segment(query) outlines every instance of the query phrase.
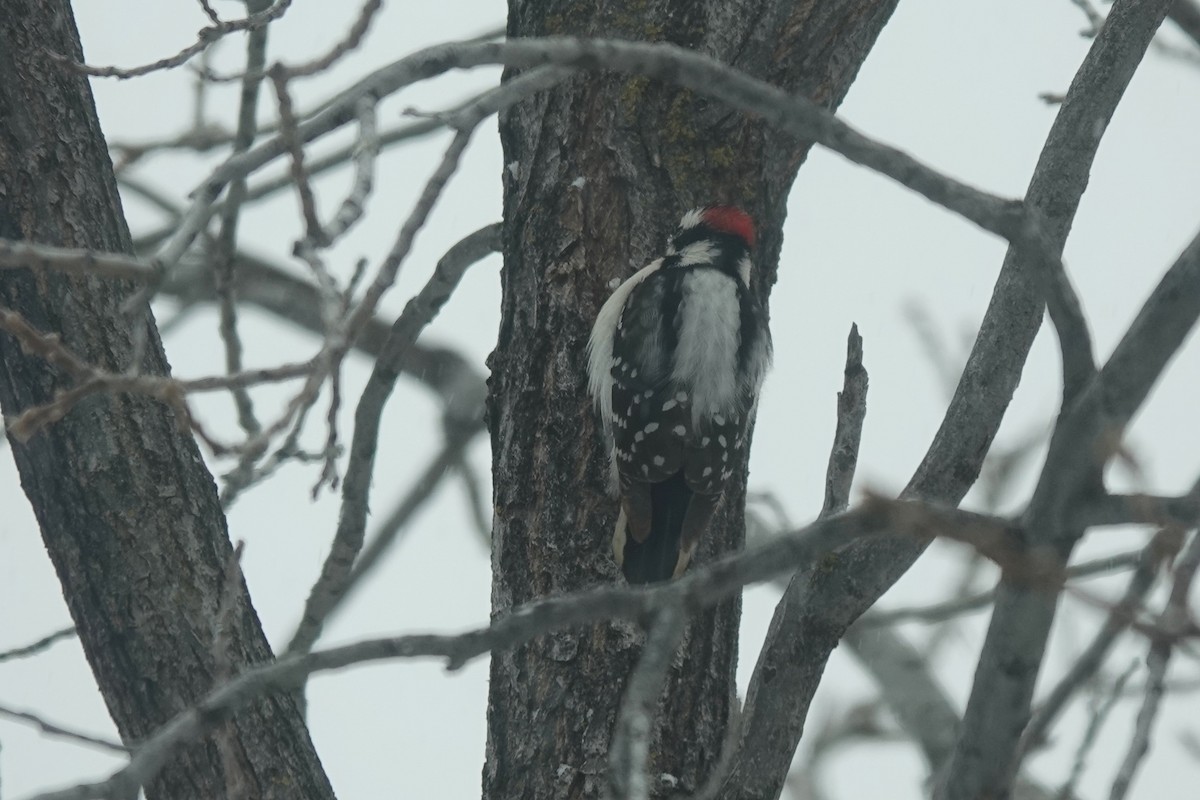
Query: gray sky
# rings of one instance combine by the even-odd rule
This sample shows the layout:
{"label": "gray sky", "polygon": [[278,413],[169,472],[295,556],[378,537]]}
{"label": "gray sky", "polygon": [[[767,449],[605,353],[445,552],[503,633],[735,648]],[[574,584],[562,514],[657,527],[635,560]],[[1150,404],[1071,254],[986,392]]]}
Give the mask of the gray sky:
{"label": "gray sky", "polygon": [[[819,510],[848,328],[858,322],[871,381],[858,486],[894,493],[907,481],[940,422],[947,395],[906,318],[906,305],[919,305],[953,348],[978,325],[1003,255],[1004,243],[874,174],[817,149],[802,170],[791,199],[779,282],[771,300],[777,364],[764,389],[752,459],[751,490],[774,492],[797,523]],[[1069,0],[941,1],[903,0],[839,112],[854,126],[980,188],[1014,197],[1022,193],[1056,110],[1037,95],[1064,92],[1089,43],[1078,35],[1086,20]],[[1067,249],[1066,262],[1091,324],[1099,358],[1105,358],[1157,279],[1200,225],[1200,148],[1200,66],[1151,52],[1108,129]],[[449,675],[434,663],[390,663],[317,678],[309,690],[312,734],[340,797],[478,796],[485,731],[487,661]],[[410,631],[455,631],[487,621],[490,577],[487,555],[471,531],[460,482],[448,480],[397,551],[328,630],[322,645]],[[315,468],[291,466],[238,501],[230,515],[231,532],[246,542],[244,566],[259,616],[277,648],[289,638],[336,524],[337,496],[307,500]],[[71,622],[7,450],[0,453],[0,606],[0,652]],[[1200,471],[1200,427],[1194,421],[1200,350],[1193,336],[1135,423],[1128,439],[1145,472],[1141,484],[1118,470],[1112,486],[1179,493]],[[386,5],[360,53],[295,89],[300,108],[310,108],[367,71],[428,44],[468,36],[503,24],[504,4],[473,2]],[[131,65],[152,61],[189,44],[206,19],[186,0],[78,0],[76,11],[89,63]],[[482,128],[384,306],[393,314],[424,281],[436,257],[463,234],[499,218],[501,157],[494,122]],[[77,642],[67,642],[34,659],[0,665],[0,701],[78,728],[115,735]],[[94,81],[103,128],[112,140],[141,141],[180,132],[191,114],[190,77],[179,71],[130,81]],[[401,383],[386,414],[371,506],[381,517],[439,448],[436,402],[421,388]],[[361,255],[379,262],[447,139],[439,136],[384,155],[368,219],[335,253],[348,266]],[[99,776],[116,760],[0,720],[0,778],[9,797]],[[919,798],[924,768],[913,746],[901,744],[850,747],[831,760],[824,779],[833,797]],[[482,368],[498,327],[498,257],[477,265],[427,334],[428,341],[451,342]],[[1184,730],[1200,737],[1195,695],[1167,702],[1133,797],[1180,797],[1197,780],[1197,761],[1178,744]],[[999,440],[1046,434],[1056,408],[1059,365],[1055,341],[1042,331]],[[359,5],[299,2],[271,32],[270,57],[298,61],[321,50],[344,31]],[[250,249],[283,262],[300,230],[295,196],[287,195],[247,211],[240,231]],[[202,311],[166,341],[176,375],[196,376],[222,370],[214,315]],[[452,74],[382,105],[381,126],[396,121],[403,109],[439,110],[498,80],[498,69]],[[316,342],[251,311],[243,315],[250,367],[307,356]],[[1080,787],[1083,797],[1104,795],[1128,742],[1136,702],[1126,702],[1109,719]],[[955,554],[939,544],[882,600],[885,607],[935,601],[946,594]],[[874,694],[869,677],[841,650],[832,657],[811,720]],[[978,614],[946,650],[937,673],[960,707],[965,703],[987,616]],[[1057,676],[1094,630],[1102,616],[1067,598],[1042,679]],[[135,174],[181,199],[217,161],[174,154],[149,160]],[[1051,749],[1031,762],[1035,774],[1055,786],[1065,777],[1086,717],[1085,703],[1074,704]],[[778,592],[757,587],[746,592],[741,685],[745,686]],[[1084,557],[1128,549],[1144,540],[1141,532],[1118,529],[1093,532],[1079,552]],[[344,171],[315,183],[323,211],[335,208],[350,182]],[[228,398],[205,397],[196,404],[223,431],[236,431]],[[232,126],[236,97],[231,88],[210,95],[211,117]],[[242,39],[233,36],[218,51],[215,67],[233,72],[241,61]],[[158,223],[155,211],[127,198],[126,212],[135,233]],[[1108,662],[1115,673],[1145,653],[1145,642],[1132,637]],[[345,397],[357,397],[370,365],[357,357],[347,367]],[[1171,675],[1192,676],[1200,670],[1195,657],[1181,657]],[[490,456],[482,440],[470,455],[485,477]],[[270,388],[256,395],[265,410],[285,396]],[[1088,583],[1089,590],[1113,594],[1121,580]],[[351,432],[352,401],[343,415],[343,437]],[[221,2],[217,10],[233,17],[239,4]],[[904,630],[919,642],[928,634],[914,626]]]}

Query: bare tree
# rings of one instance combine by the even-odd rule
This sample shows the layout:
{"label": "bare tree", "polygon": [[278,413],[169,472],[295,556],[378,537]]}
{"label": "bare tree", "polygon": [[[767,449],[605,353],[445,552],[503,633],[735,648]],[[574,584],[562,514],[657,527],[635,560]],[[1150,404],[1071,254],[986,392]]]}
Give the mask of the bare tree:
{"label": "bare tree", "polygon": [[[902,734],[921,748],[937,798],[1052,797],[1022,769],[1073,696],[1099,672],[1118,635],[1131,628],[1147,640],[1149,675],[1128,755],[1113,781],[1112,797],[1125,797],[1147,750],[1172,658],[1197,635],[1188,597],[1200,556],[1200,483],[1178,498],[1109,493],[1103,467],[1124,457],[1123,432],[1200,315],[1200,239],[1168,268],[1106,363],[1096,364],[1088,326],[1060,257],[1104,129],[1166,15],[1196,39],[1191,0],[1117,0],[1105,15],[1087,5],[1092,44],[1062,103],[1024,198],[982,192],[850,127],[833,114],[897,3],[763,0],[604,4],[596,8],[552,0],[511,0],[507,35],[433,46],[376,70],[308,113],[292,97],[298,82],[336,64],[359,48],[382,4],[369,0],[323,55],[302,63],[268,62],[266,38],[291,1],[247,1],[247,16],[228,20],[202,0],[210,25],[184,50],[138,68],[86,66],[68,2],[0,1],[0,392],[8,438],[87,656],[123,741],[97,740],[31,714],[0,708],[43,729],[129,755],[109,778],[41,796],[60,797],[284,797],[333,795],[303,721],[304,685],[311,674],[376,660],[439,656],[451,669],[492,653],[484,797],[778,797],[788,784],[815,795],[814,762],[842,741]],[[615,510],[604,492],[604,452],[584,388],[584,342],[608,286],[654,256],[678,211],[707,202],[739,203],[760,221],[757,289],[765,303],[777,273],[785,200],[813,143],[883,175],[1009,243],[993,298],[963,367],[942,366],[955,387],[943,424],[903,495],[849,504],[866,407],[864,343],[852,330],[822,514],[744,546],[745,470],[688,576],[641,590],[622,586],[607,547]],[[479,491],[462,454],[484,428],[482,376],[455,352],[416,341],[472,264],[496,250],[504,254],[502,318],[486,394],[495,520],[475,511],[491,542],[493,622],[467,634],[394,636],[314,651],[327,622],[376,565],[447,470],[459,470],[477,507]],[[316,464],[316,487],[340,491],[341,511],[327,559],[285,653],[273,656],[251,605],[221,508],[292,460]],[[229,34],[245,34],[245,69],[226,76],[201,63],[197,86],[234,81],[241,87],[236,131],[203,125],[167,142],[105,145],[86,77],[132,78],[189,63]],[[504,154],[504,220],[464,236],[394,321],[379,310],[478,126],[498,113]],[[368,542],[368,511],[383,408],[402,373],[421,379],[444,403],[445,448]],[[1032,446],[997,453],[992,444],[1047,309],[1059,344],[1064,392],[1035,488],[1016,516],[999,515],[995,499]],[[454,134],[383,259],[339,270],[332,247],[354,230],[370,207],[380,152],[435,130]],[[1101,631],[1035,710],[1034,689],[1060,596],[1081,576],[1123,569],[1131,576]],[[966,712],[960,718],[923,656],[891,626],[902,619],[944,619],[995,604]],[[217,306],[224,373],[189,379],[171,377],[150,306],[160,295]],[[843,639],[877,679],[881,698],[810,734],[813,749],[797,773],[791,769],[829,653]],[[938,608],[867,612],[938,536],[967,544],[973,556],[954,595]],[[303,232],[292,250],[306,280],[239,248],[239,217],[246,204],[283,190],[296,192]],[[505,66],[503,83],[455,107],[381,126],[380,102],[453,68]],[[239,312],[252,304],[319,336],[311,356],[255,370],[243,365]],[[773,579],[784,589],[742,710],[734,692],[741,587]],[[184,201],[160,195],[129,173],[130,166],[161,148],[220,149],[229,154]],[[1157,528],[1150,545],[1098,563],[1071,559],[1089,529],[1120,523]],[[374,358],[349,437],[341,430],[342,366],[352,349]],[[133,241],[122,216],[116,183],[163,209],[169,223]],[[1125,671],[1098,701],[1060,797],[1072,797],[1092,740],[1130,678]],[[194,410],[192,394],[227,391],[237,408],[237,436],[218,434]],[[332,215],[317,200],[316,175],[343,166],[352,178]],[[1145,613],[1150,585],[1173,562],[1172,590],[1157,614]],[[253,392],[266,383],[288,385],[288,402],[271,418]],[[991,491],[984,509],[956,507],[983,472]],[[218,493],[197,444],[231,465]],[[995,591],[971,593],[984,559],[1001,571]],[[346,128],[354,145],[318,155],[312,143]],[[322,446],[305,450],[302,436],[323,401]],[[274,161],[287,163],[287,179],[254,181]],[[22,658],[49,646],[50,638],[0,657]],[[271,104],[273,125],[259,130],[259,107]]]}

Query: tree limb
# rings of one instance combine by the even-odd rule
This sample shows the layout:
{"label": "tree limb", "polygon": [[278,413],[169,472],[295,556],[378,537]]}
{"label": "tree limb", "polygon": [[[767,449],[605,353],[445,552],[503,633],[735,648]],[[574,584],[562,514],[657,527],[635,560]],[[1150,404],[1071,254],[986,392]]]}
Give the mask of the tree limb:
{"label": "tree limb", "polygon": [[331,551],[306,603],[304,615],[287,649],[291,653],[307,651],[317,639],[327,616],[340,602],[348,588],[354,563],[362,547],[368,509],[368,501],[382,411],[404,364],[407,352],[421,331],[436,315],[455,288],[466,269],[496,249],[500,226],[490,225],[469,235],[449,250],[439,262],[427,284],[407,305],[392,327],[356,409],[354,434],[346,473],[342,488],[342,508]]}
{"label": "tree limb", "polygon": [[[779,608],[750,686],[743,752],[763,754],[740,762],[727,784],[730,797],[772,796],[777,794],[803,729],[804,718],[827,659],[842,632],[910,567],[923,547],[902,540],[884,539],[852,546],[831,568],[809,577],[802,595]],[[1013,394],[1045,308],[1034,269],[1020,248],[1010,247],[973,349],[940,428],[918,470],[903,495],[958,503],[974,482]],[[1076,77],[1048,137],[1026,195],[1025,208],[1040,213],[1043,230],[1061,248],[1069,230],[1102,134],[1158,21],[1142,22],[1149,12],[1143,3],[1117,2],[1110,17],[1122,23],[1106,27],[1097,38]],[[754,710],[751,702],[767,674],[771,675],[771,700]]]}

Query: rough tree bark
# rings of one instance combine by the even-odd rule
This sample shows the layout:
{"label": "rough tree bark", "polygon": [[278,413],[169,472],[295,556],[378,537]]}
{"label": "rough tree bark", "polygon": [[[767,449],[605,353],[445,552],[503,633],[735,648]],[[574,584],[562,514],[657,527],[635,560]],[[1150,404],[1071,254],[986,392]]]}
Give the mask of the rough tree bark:
{"label": "rough tree bark", "polygon": [[[213,624],[232,553],[215,487],[193,440],[166,406],[134,396],[103,396],[84,401],[64,419],[24,442],[10,440],[25,492],[30,499],[93,673],[124,742],[134,742],[214,688]],[[0,237],[127,253],[131,244],[87,79],[51,61],[46,50],[83,58],[68,0],[0,0]],[[224,797],[230,781],[241,781],[240,797],[329,798],[333,795],[292,697],[282,693],[260,701],[217,731],[226,737],[234,764],[223,764],[213,737],[184,749],[147,789],[150,798]],[[41,331],[59,333],[65,345],[89,361],[114,370],[126,368],[133,357],[132,325],[146,325],[150,336],[142,366],[148,373],[167,374],[168,367],[148,306],[129,317],[119,310],[132,288],[113,281],[5,269],[0,272],[0,304],[21,313]],[[68,383],[40,358],[26,355],[11,336],[0,334],[0,403],[6,416],[52,399]],[[229,644],[233,669],[273,657],[239,576]]]}
{"label": "rough tree bark", "polygon": [[[489,410],[494,477],[493,614],[530,600],[618,579],[609,544],[615,508],[603,492],[604,456],[585,390],[584,349],[592,320],[613,278],[624,278],[658,253],[683,210],[711,201],[743,205],[760,223],[757,290],[765,297],[775,279],[786,197],[808,147],[690,92],[639,78],[589,74],[512,109],[499,122],[505,161],[503,317],[491,367]],[[679,0],[593,4],[556,0],[510,0],[509,36],[583,35],[672,42],[695,49],[832,108],[840,102],[897,1]],[[596,796],[622,688],[640,650],[641,634],[625,625],[606,625],[544,638],[512,652],[493,654],[483,795],[490,800]],[[734,687],[740,602],[735,599],[692,621],[664,693],[658,742],[651,752],[651,775],[670,775],[684,791],[703,785],[721,750]],[[745,470],[699,555],[701,562],[742,545]]]}

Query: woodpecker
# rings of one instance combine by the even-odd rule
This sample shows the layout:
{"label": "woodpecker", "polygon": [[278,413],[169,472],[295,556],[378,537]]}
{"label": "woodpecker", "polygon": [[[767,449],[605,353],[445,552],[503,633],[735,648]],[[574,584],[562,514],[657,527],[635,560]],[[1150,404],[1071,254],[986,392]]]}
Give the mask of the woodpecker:
{"label": "woodpecker", "polygon": [[610,489],[619,498],[620,508],[613,539],[614,556],[629,583],[651,583],[679,576],[686,568],[721,501],[732,472],[736,453],[744,447],[748,426],[773,352],[765,312],[750,290],[751,254],[756,239],[752,217],[736,207],[715,205],[688,211],[663,255],[623,282],[599,310],[588,344],[589,388],[610,449]]}

